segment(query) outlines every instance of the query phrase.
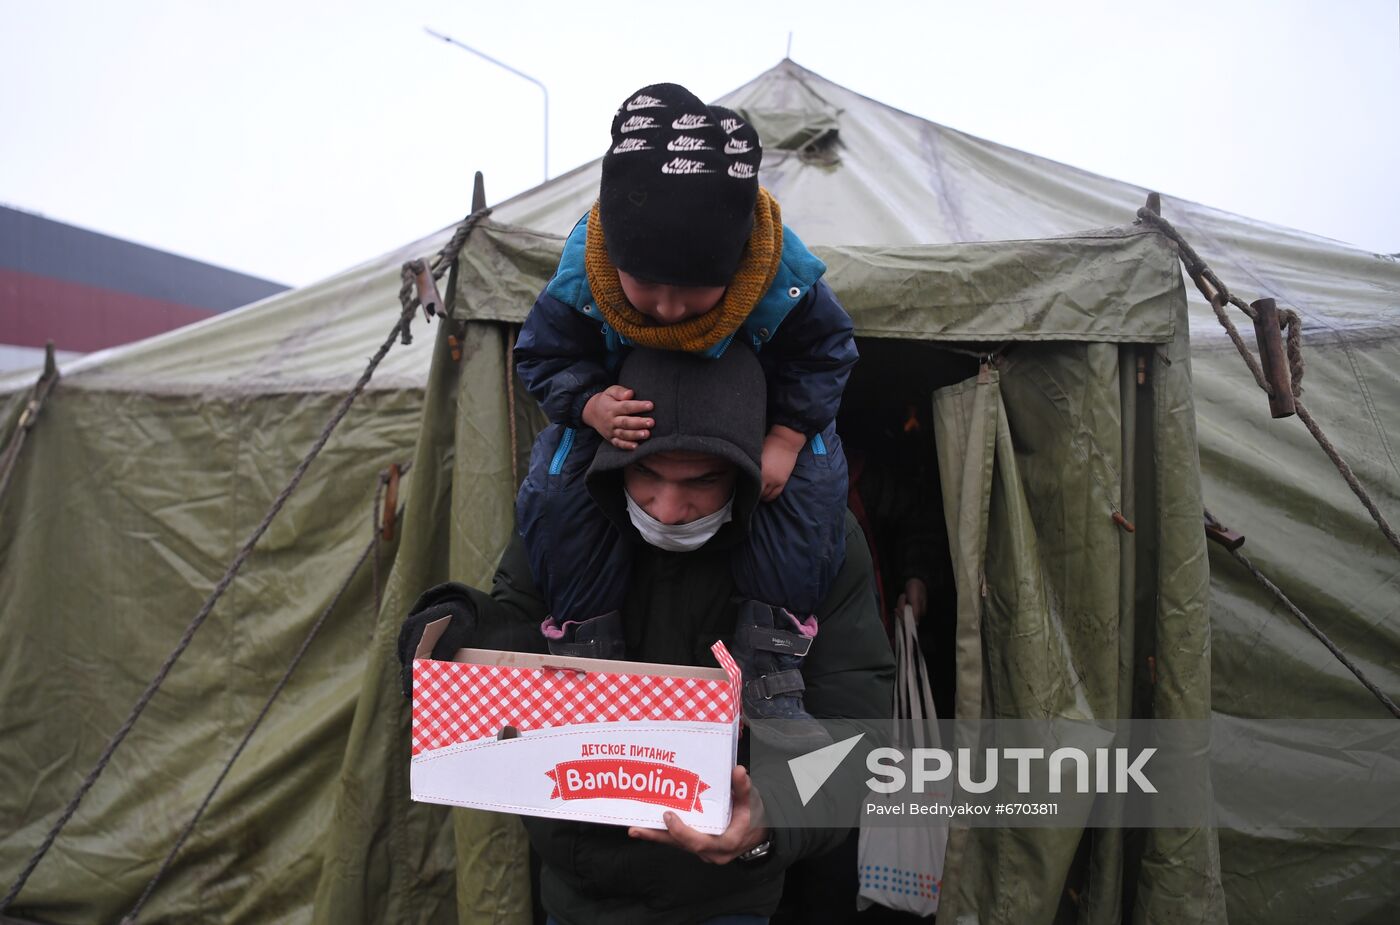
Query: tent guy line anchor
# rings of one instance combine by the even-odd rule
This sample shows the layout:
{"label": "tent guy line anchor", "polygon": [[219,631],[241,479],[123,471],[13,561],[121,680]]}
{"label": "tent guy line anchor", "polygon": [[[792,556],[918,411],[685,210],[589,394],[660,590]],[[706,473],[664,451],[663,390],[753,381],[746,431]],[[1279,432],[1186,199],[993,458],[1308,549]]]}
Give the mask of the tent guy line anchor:
{"label": "tent guy line anchor", "polygon": [[[482,206],[475,209],[457,226],[451,239],[429,262],[419,259],[406,261],[401,268],[401,283],[399,298],[406,316],[411,316],[413,308],[421,305],[429,318],[444,304],[435,284],[436,280],[442,277],[450,265],[455,266],[457,256],[471,231],[479,221],[489,215],[492,210]],[[411,344],[412,340],[407,317],[400,324],[403,345]]]}
{"label": "tent guy line anchor", "polygon": [[[1275,418],[1297,415],[1350,487],[1391,545],[1400,551],[1400,540],[1356,476],[1300,400],[1305,365],[1301,350],[1301,319],[1294,310],[1277,311],[1273,299],[1261,299],[1248,305],[1232,293],[1161,213],[1160,195],[1150,192],[1145,206],[1137,211],[1138,219],[1156,228],[1177,246],[1179,256],[1192,280],[1208,302],[1261,389],[1269,396],[1271,412]],[[1224,527],[1208,510],[1204,514],[1207,538],[1218,543],[1311,632],[1393,715],[1400,719],[1400,707],[1382,691],[1271,581],[1239,549],[1245,537]],[[1228,302],[1252,318],[1265,362],[1262,366],[1250,351],[1223,308]],[[1278,335],[1280,327],[1287,327],[1287,369],[1283,367],[1283,349]]]}
{"label": "tent guy line anchor", "polygon": [[409,261],[406,265],[406,270],[412,274],[417,294],[417,299],[423,310],[425,323],[440,312],[443,305],[443,300],[437,288],[433,275],[429,270],[428,265],[422,258]]}
{"label": "tent guy line anchor", "polygon": [[[0,914],[9,908],[110,761],[198,631],[302,479],[354,402],[367,386],[374,372],[397,340],[410,343],[409,326],[419,302],[412,293],[413,277],[406,262],[401,271],[403,282],[399,295],[401,311],[387,338],[371,358],[358,380],[337,406],[316,440],[266,514],[245,542],[136,703],[123,723],[109,741],[95,765],[86,776],[0,903]],[[456,259],[469,234],[481,220],[490,214],[491,209],[481,208],[473,211],[458,225],[449,241],[432,260],[430,267],[433,278],[441,277]]]}
{"label": "tent guy line anchor", "polygon": [[[1152,192],[1145,206],[1137,211],[1138,219],[1156,228],[1177,246],[1180,258],[1191,278],[1208,302],[1262,391],[1270,398],[1271,413],[1276,417],[1290,416],[1285,409],[1289,405],[1333,464],[1391,545],[1400,553],[1400,538],[1321,427],[1301,401],[1302,383],[1305,367],[1301,349],[1301,318],[1294,310],[1277,311],[1277,323],[1270,321],[1275,309],[1273,299],[1262,299],[1250,305],[1232,293],[1170,223],[1160,215],[1160,196]],[[1262,365],[1246,345],[1224,308],[1226,303],[1236,306],[1255,322],[1266,357],[1275,357]],[[1283,326],[1288,330],[1286,352],[1288,368],[1284,371],[1277,349],[1268,346],[1278,333],[1270,328]],[[1285,401],[1281,393],[1286,388],[1292,401]]]}

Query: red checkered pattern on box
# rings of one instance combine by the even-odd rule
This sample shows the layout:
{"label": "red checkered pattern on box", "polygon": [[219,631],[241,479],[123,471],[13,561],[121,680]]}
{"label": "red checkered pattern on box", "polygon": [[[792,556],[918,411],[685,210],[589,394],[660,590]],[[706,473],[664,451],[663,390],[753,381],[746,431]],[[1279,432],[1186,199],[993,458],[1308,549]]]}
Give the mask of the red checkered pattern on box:
{"label": "red checkered pattern on box", "polygon": [[629,720],[731,722],[737,713],[739,668],[720,642],[711,649],[729,677],[726,681],[619,673],[583,673],[566,669],[490,666],[421,659],[415,660],[413,671],[412,754],[497,735],[506,724],[523,732],[552,726]]}
{"label": "red checkered pattern on box", "polygon": [[722,642],[717,640],[711,647],[711,651],[717,661],[728,677],[731,688],[731,695],[735,704],[739,703],[742,679],[742,671]]}

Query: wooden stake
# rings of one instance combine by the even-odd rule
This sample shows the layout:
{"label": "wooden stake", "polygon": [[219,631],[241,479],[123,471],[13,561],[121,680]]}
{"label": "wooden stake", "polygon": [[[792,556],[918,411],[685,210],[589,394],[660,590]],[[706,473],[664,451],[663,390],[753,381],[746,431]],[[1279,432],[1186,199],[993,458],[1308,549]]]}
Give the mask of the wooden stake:
{"label": "wooden stake", "polygon": [[419,301],[427,318],[439,313],[443,302],[437,288],[436,283],[426,261],[419,260],[414,262],[413,269]]}
{"label": "wooden stake", "polygon": [[1274,419],[1290,417],[1296,413],[1289,368],[1284,348],[1279,318],[1274,298],[1264,298],[1252,302],[1251,306],[1256,312],[1254,327],[1260,355],[1261,365],[1273,392],[1269,399],[1270,410]]}
{"label": "wooden stake", "polygon": [[1206,519],[1204,526],[1207,539],[1214,542],[1233,552],[1245,543],[1247,537],[1216,522]]}

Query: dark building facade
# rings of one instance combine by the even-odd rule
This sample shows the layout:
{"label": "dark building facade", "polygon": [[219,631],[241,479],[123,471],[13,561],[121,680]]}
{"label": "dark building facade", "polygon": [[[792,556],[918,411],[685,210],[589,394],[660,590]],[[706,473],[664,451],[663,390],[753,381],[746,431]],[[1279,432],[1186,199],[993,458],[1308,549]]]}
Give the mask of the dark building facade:
{"label": "dark building facade", "polygon": [[0,369],[39,364],[45,342],[52,339],[58,351],[68,355],[85,353],[145,338],[284,291],[286,286],[13,209],[0,207]]}

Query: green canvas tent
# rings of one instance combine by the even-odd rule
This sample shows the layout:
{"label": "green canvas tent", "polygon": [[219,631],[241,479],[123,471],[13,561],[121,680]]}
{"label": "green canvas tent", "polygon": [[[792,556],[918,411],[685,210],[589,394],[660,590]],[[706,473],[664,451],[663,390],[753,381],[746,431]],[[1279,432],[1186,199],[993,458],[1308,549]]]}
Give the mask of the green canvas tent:
{"label": "green canvas tent", "polygon": [[[764,181],[784,206],[784,217],[822,257],[867,346],[898,344],[907,364],[939,363],[951,344],[1014,343],[997,368],[929,395],[957,577],[960,716],[1377,717],[1382,707],[1201,532],[1201,504],[1247,537],[1249,555],[1387,691],[1400,691],[1400,561],[1296,420],[1276,421],[1206,305],[1188,290],[1167,240],[1131,220],[1147,191],[991,143],[887,108],[786,61],[721,100],[752,118],[765,140]],[[454,362],[442,323],[393,349],[9,912],[53,924],[117,919],[134,902],[318,617],[330,605],[329,620],[147,907],[142,921],[523,921],[529,900],[516,821],[408,803],[406,710],[396,686],[393,640],[406,605],[421,588],[448,577],[486,584],[511,529],[512,484],[540,417],[510,378],[509,341],[598,185],[596,161],[500,205],[463,245],[453,298],[462,359]],[[452,236],[448,229],[323,282],[66,368],[29,434],[0,509],[0,727],[8,759],[0,770],[0,875],[14,878],[395,320],[401,262],[433,253]],[[1226,830],[1088,831],[1089,877],[1066,906],[1068,871],[1086,833],[1073,829],[979,830],[955,839],[945,882],[944,918],[970,922],[1382,922],[1399,902],[1400,835],[1388,830],[1310,831],[1267,837]],[[1305,323],[1308,403],[1392,521],[1400,519],[1400,471],[1392,438],[1400,399],[1400,270],[1395,259],[1163,196],[1163,212],[1236,290],[1298,310]],[[378,549],[384,606],[375,613],[373,568],[353,568],[368,543],[381,470],[411,460],[402,530]],[[13,436],[30,383],[0,380],[0,435]],[[1115,510],[1137,524],[1130,536],[1111,520]]]}

